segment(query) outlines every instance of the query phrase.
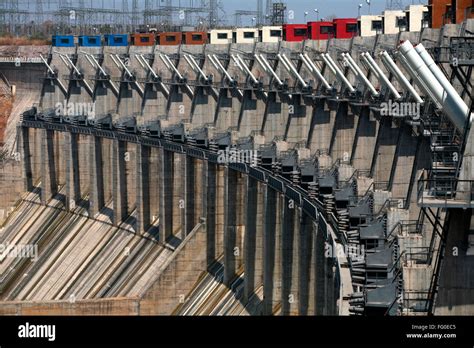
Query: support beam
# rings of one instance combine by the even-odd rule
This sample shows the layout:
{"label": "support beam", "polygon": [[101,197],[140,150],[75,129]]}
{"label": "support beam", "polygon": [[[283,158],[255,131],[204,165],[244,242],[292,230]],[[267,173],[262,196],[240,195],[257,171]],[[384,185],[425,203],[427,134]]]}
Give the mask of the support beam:
{"label": "support beam", "polygon": [[126,187],[125,160],[126,145],[123,141],[115,140],[112,143],[112,165],[113,187],[112,194],[114,215],[113,213],[113,224],[118,227],[125,217],[127,210],[127,200],[126,195],[127,189]]}
{"label": "support beam", "polygon": [[186,236],[186,227],[185,225],[186,215],[186,159],[187,155],[183,153],[174,153],[174,162],[173,191],[172,199],[173,217],[173,234],[176,236],[179,232],[179,239],[184,240]]}
{"label": "support beam", "polygon": [[326,302],[325,315],[337,315],[336,300],[336,291],[338,290],[335,286],[335,274],[334,270],[335,260],[335,256],[330,258],[326,258],[325,268],[326,274]]}
{"label": "support beam", "polygon": [[99,213],[99,212],[104,206],[104,187],[103,178],[102,155],[101,138],[94,136],[91,137],[90,147],[91,161],[90,166],[91,164],[90,178],[91,188],[89,204],[89,213],[92,217]]}
{"label": "support beam", "polygon": [[161,164],[160,172],[161,176],[160,189],[160,214],[159,239],[161,243],[165,243],[173,234],[173,193],[174,185],[173,181],[174,175],[174,157],[173,153],[162,148],[160,148],[161,154]]}
{"label": "support beam", "polygon": [[44,206],[57,192],[57,180],[55,167],[54,146],[53,141],[54,135],[54,131],[43,129],[39,130],[41,137],[41,202]]}
{"label": "support beam", "polygon": [[252,296],[257,285],[255,277],[256,257],[257,252],[256,248],[257,236],[257,231],[258,187],[258,181],[250,176],[248,175],[246,179],[247,183],[246,212],[246,222],[244,246],[244,291],[243,295],[244,303],[247,303],[251,296]]}
{"label": "support beam", "polygon": [[224,284],[229,287],[236,274],[236,257],[235,252],[237,236],[237,173],[225,166],[224,183]]}
{"label": "support beam", "polygon": [[316,315],[323,315],[327,314],[327,275],[326,277],[327,269],[327,257],[325,256],[326,242],[327,244],[326,237],[321,229],[317,228],[316,229],[314,237],[314,247],[315,263],[316,265],[314,273],[315,277],[315,294],[314,298],[315,302],[315,307]]}
{"label": "support beam", "polygon": [[265,187],[264,223],[263,252],[263,288],[264,294],[262,315],[272,315],[274,307],[281,299],[281,284],[280,245],[279,234],[275,233],[281,227],[281,217],[279,203],[280,198],[278,192],[267,186]]}
{"label": "support beam", "polygon": [[21,151],[23,167],[24,191],[28,192],[33,189],[33,178],[31,161],[30,140],[29,128],[25,127],[19,127],[19,133],[21,137]]}
{"label": "support beam", "polygon": [[206,193],[203,197],[203,210],[206,217],[207,235],[207,266],[209,266],[216,261],[216,192],[217,186],[216,169],[216,165],[205,160],[203,171],[203,184],[208,190],[202,190]]}
{"label": "support beam", "polygon": [[149,180],[149,186],[150,208],[150,215],[151,221],[154,226],[154,230],[157,229],[156,221],[158,220],[160,208],[159,205],[161,173],[160,170],[160,149],[153,146],[150,150]]}
{"label": "support beam", "polygon": [[314,315],[315,293],[315,256],[314,229],[316,225],[308,216],[305,212],[300,210],[300,230],[297,247],[299,251],[298,272],[298,290],[299,294],[298,309],[298,314],[303,316],[310,315]]}
{"label": "support beam", "polygon": [[184,155],[184,178],[185,182],[184,193],[185,204],[184,219],[184,231],[186,236],[191,232],[195,225],[195,213],[196,209],[195,204],[195,195],[196,173],[195,160],[192,156]]}
{"label": "support beam", "polygon": [[65,140],[64,143],[64,155],[66,163],[66,181],[65,179],[66,187],[66,210],[73,210],[77,204],[81,199],[80,185],[79,164],[79,158],[78,153],[79,149],[78,144],[78,135],[74,133],[64,133]]}
{"label": "support beam", "polygon": [[287,315],[296,314],[294,310],[299,300],[297,288],[297,270],[298,262],[297,258],[298,250],[297,252],[298,245],[297,241],[298,237],[298,231],[295,227],[296,223],[299,223],[299,219],[296,218],[296,212],[297,208],[294,202],[287,197],[285,197],[284,204],[281,208],[283,222],[281,228],[281,234],[282,238],[281,243],[281,277],[282,281],[281,294],[281,315]]}
{"label": "support beam", "polygon": [[150,148],[141,144],[137,144],[136,153],[136,161],[137,159],[136,167],[137,171],[136,190],[137,221],[136,232],[140,234],[144,234],[150,226],[150,173],[149,169],[150,157]]}
{"label": "support beam", "polygon": [[320,233],[318,221],[311,221],[310,224],[311,224],[309,233],[311,234],[312,245],[311,252],[312,254],[310,266],[310,272],[309,281],[310,285],[309,290],[309,315],[317,315],[317,270],[318,266],[317,259],[318,255],[317,242],[317,238]]}

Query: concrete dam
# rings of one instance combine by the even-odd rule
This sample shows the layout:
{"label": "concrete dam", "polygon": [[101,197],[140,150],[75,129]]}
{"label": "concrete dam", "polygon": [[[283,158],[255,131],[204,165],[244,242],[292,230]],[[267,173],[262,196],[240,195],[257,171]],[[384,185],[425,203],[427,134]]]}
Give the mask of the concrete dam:
{"label": "concrete dam", "polygon": [[[473,174],[474,135],[470,128],[472,115],[474,19],[461,24],[398,34],[317,41],[190,46],[64,47],[39,46],[33,54],[39,62],[0,62],[3,84],[16,87],[1,164],[0,187],[2,194],[0,242],[5,246],[0,262],[0,313],[8,315],[447,315],[474,314],[474,263]],[[21,246],[34,246],[34,258],[5,256]],[[28,53],[29,47],[16,48]]]}

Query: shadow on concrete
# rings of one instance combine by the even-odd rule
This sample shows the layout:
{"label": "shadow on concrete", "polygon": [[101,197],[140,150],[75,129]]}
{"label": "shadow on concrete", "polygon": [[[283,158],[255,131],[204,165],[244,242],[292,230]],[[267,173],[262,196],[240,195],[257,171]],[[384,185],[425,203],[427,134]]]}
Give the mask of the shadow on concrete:
{"label": "shadow on concrete", "polygon": [[[62,211],[68,214],[80,216],[112,227],[119,231],[124,231],[138,236],[138,237],[146,239],[154,243],[158,243],[158,232],[154,232],[160,228],[156,226],[151,229],[144,235],[137,234],[131,227],[127,228],[115,225],[111,222],[102,220],[95,217],[89,216],[88,209],[90,204],[89,201],[81,200],[76,205],[75,209],[71,211],[66,210],[64,205],[62,207],[56,207],[46,204],[46,208]],[[113,210],[108,207],[104,207],[98,212],[102,215],[105,215],[112,220],[113,214]],[[136,216],[130,215],[121,221],[133,227],[136,223]],[[65,194],[56,194],[52,199],[65,203]],[[23,201],[37,205],[42,206],[41,202],[28,199],[23,199]],[[39,193],[34,187],[30,192],[35,193]],[[176,237],[179,241],[178,246],[181,240]],[[153,233],[149,233],[152,229]]]}

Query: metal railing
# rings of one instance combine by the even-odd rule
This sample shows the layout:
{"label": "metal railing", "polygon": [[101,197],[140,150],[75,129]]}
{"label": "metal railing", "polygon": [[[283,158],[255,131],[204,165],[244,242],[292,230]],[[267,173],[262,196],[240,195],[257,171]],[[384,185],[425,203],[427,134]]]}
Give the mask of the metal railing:
{"label": "metal railing", "polygon": [[378,217],[386,213],[388,209],[397,208],[403,208],[406,204],[406,200],[403,198],[388,198],[378,210],[379,211],[374,211],[373,217]]}
{"label": "metal railing", "polygon": [[407,310],[406,314],[415,313],[428,313],[430,305],[429,302],[429,291],[413,291],[403,291],[403,309]]}
{"label": "metal railing", "polygon": [[459,180],[455,178],[448,178],[426,179],[422,178],[418,180],[418,190],[417,194],[418,202],[421,205],[432,203],[434,199],[438,205],[444,202],[444,205],[448,206],[448,203],[471,204],[474,200],[474,180]]}
{"label": "metal railing", "polygon": [[368,177],[370,173],[370,171],[366,170],[355,169],[353,172],[353,173],[348,179],[344,180],[340,180],[339,182],[341,185],[341,187],[343,187],[348,184],[357,179],[363,177]]}
{"label": "metal railing", "polygon": [[387,235],[386,239],[389,243],[389,246],[392,246],[395,241],[397,240],[397,236],[400,235],[421,234],[423,225],[421,224],[419,220],[400,220],[395,224]]}
{"label": "metal railing", "polygon": [[416,220],[409,220],[405,221],[402,221],[400,227],[400,231],[402,235],[419,234],[423,231],[422,230],[423,225],[418,222],[420,221]]}
{"label": "metal railing", "polygon": [[433,250],[429,247],[408,247],[405,252],[403,260],[404,262],[404,266],[408,266],[409,263],[419,265],[427,265],[431,264],[431,262],[433,255]]}

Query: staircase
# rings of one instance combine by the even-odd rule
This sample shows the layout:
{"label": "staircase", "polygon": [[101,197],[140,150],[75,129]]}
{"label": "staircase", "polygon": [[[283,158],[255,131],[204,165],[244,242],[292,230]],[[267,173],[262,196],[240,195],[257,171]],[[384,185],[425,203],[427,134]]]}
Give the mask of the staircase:
{"label": "staircase", "polygon": [[453,197],[455,193],[455,188],[454,184],[458,174],[461,161],[462,142],[462,138],[448,120],[444,119],[443,115],[438,115],[434,112],[424,123],[424,134],[429,136],[431,153],[432,165],[430,173],[428,178],[429,182],[428,191],[430,196],[439,197]]}

